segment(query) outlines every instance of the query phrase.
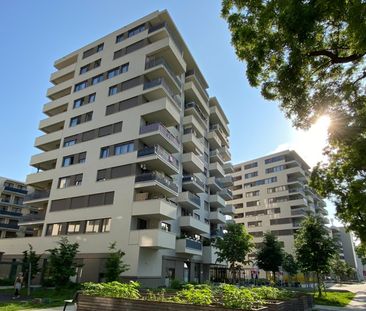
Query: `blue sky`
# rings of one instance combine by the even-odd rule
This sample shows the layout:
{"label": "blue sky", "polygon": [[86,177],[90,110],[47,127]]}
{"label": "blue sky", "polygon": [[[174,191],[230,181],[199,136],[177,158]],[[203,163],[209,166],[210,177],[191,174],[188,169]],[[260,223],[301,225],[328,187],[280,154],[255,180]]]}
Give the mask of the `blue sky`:
{"label": "blue sky", "polygon": [[26,175],[35,171],[29,164],[30,156],[41,152],[33,147],[35,137],[42,134],[37,129],[40,120],[46,117],[42,112],[42,106],[49,101],[45,96],[47,88],[51,86],[49,79],[51,73],[55,71],[52,64],[55,60],[135,20],[156,10],[168,9],[178,28],[210,86],[209,94],[218,98],[230,121],[232,162],[236,163],[244,161],[286,148],[294,148],[308,161],[320,160],[321,153],[309,152],[310,147],[303,143],[312,139],[305,133],[294,130],[275,102],[266,102],[261,96],[259,90],[250,87],[245,76],[245,65],[237,60],[234,50],[230,43],[230,35],[226,23],[220,16],[221,1],[207,0],[171,0],[167,1],[159,0],[103,0],[70,0],[56,1],[38,0],[32,1],[2,0],[0,14],[0,34],[2,47],[0,51],[0,67],[2,71],[0,78],[0,127],[2,151],[0,155],[0,175],[20,180],[25,180]]}

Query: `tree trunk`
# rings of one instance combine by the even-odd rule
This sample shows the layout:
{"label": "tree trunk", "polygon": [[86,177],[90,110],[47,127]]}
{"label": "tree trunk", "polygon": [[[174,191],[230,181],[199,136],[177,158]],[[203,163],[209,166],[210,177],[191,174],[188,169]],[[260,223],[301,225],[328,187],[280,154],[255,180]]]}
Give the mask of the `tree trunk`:
{"label": "tree trunk", "polygon": [[316,274],[318,286],[318,294],[320,298],[322,296],[321,285],[320,275],[318,271],[317,270]]}

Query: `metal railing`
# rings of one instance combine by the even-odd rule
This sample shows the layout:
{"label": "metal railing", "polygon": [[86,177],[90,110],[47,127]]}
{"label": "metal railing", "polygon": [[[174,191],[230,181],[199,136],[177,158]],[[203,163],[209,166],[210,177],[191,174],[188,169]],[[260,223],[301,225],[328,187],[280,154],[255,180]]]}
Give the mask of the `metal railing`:
{"label": "metal railing", "polygon": [[141,127],[140,130],[140,134],[150,133],[155,131],[159,131],[162,135],[179,148],[180,144],[180,142],[177,137],[174,136],[165,126],[160,123],[155,123],[147,125]]}
{"label": "metal railing", "polygon": [[135,178],[135,182],[136,182],[157,181],[175,192],[178,192],[178,187],[173,181],[169,179],[163,174],[157,171],[151,171],[153,172],[149,172],[138,175]]}
{"label": "metal railing", "polygon": [[181,107],[180,97],[173,92],[170,87],[165,81],[164,78],[158,78],[144,83],[143,89],[146,90],[160,85],[164,87],[173,100],[176,105],[181,109],[180,107]]}
{"label": "metal railing", "polygon": [[20,227],[16,224],[11,224],[1,223],[0,221],[0,228],[10,229],[14,229],[18,230],[19,228]]}
{"label": "metal railing", "polygon": [[143,157],[149,155],[155,154],[157,155],[166,161],[172,164],[175,168],[179,169],[179,161],[172,155],[159,145],[154,145],[153,147],[149,147],[139,150],[137,154],[138,157]]}
{"label": "metal railing", "polygon": [[202,250],[202,243],[199,241],[194,240],[190,239],[187,238],[186,241],[186,248],[188,248],[198,250]]}
{"label": "metal railing", "polygon": [[186,71],[185,77],[187,77],[194,76],[197,81],[199,86],[204,93],[207,97],[208,99],[209,97],[209,95],[206,89],[202,86],[200,81],[197,76],[194,69],[193,69]]}
{"label": "metal railing", "polygon": [[45,214],[27,214],[29,215],[24,215],[19,221],[18,223],[25,223],[35,221],[41,221],[45,220]]}
{"label": "metal railing", "polygon": [[27,194],[28,191],[26,190],[13,187],[9,186],[4,186],[4,190],[8,191],[15,192],[23,194]]}
{"label": "metal railing", "polygon": [[152,58],[151,58],[145,62],[145,70],[155,67],[159,65],[163,65],[174,79],[177,84],[179,87],[180,88],[182,84],[182,80],[178,79],[169,65],[163,57],[154,58],[156,57]]}
{"label": "metal railing", "polygon": [[197,205],[200,206],[200,197],[190,192],[188,192],[188,199]]}
{"label": "metal railing", "polygon": [[189,182],[193,182],[197,183],[200,187],[204,188],[204,184],[197,176],[193,175],[187,175],[182,177],[182,182],[185,183]]}
{"label": "metal railing", "polygon": [[192,101],[192,102],[185,103],[185,109],[189,109],[191,108],[195,109],[197,113],[198,113],[202,120],[206,122],[207,120],[207,119],[200,108],[199,107],[196,103]]}
{"label": "metal railing", "polygon": [[29,194],[24,197],[24,201],[29,201],[39,199],[48,198],[50,195],[50,190],[45,190],[41,191],[37,190],[34,192]]}
{"label": "metal railing", "polygon": [[22,215],[21,213],[8,211],[2,210],[0,210],[0,215],[9,216],[17,217],[21,217]]}

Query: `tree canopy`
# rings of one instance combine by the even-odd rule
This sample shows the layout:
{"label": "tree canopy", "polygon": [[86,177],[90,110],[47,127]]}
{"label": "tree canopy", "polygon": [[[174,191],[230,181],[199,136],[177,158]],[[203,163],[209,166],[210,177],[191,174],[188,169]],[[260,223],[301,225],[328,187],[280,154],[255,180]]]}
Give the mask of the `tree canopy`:
{"label": "tree canopy", "polygon": [[270,232],[265,232],[263,239],[263,245],[259,249],[257,253],[257,264],[259,268],[265,271],[271,271],[273,274],[274,281],[276,280],[275,273],[279,271],[279,267],[282,265],[283,259],[284,254],[283,247],[280,242],[274,234]]}
{"label": "tree canopy", "polygon": [[299,270],[298,265],[293,255],[288,253],[285,253],[283,258],[282,267],[290,276],[296,275],[296,274],[298,271]]}
{"label": "tree canopy", "polygon": [[307,128],[320,116],[326,114],[330,116],[331,120],[327,150],[328,162],[319,166],[313,175],[315,187],[335,202],[338,217],[364,241],[366,240],[366,106],[366,2],[361,0],[349,1],[343,0],[339,1],[327,0],[310,1],[274,0],[265,1],[251,0],[222,0],[222,17],[228,22],[232,37],[232,43],[239,59],[247,62],[246,74],[251,86],[260,88],[265,99],[277,101],[287,117],[291,119],[296,127]]}
{"label": "tree canopy", "polygon": [[30,243],[29,246],[29,250],[27,250],[23,251],[22,268],[22,270],[25,280],[28,280],[29,267],[31,264],[31,279],[33,279],[41,270],[38,264],[41,257],[41,255],[36,255],[36,253],[33,249],[32,245]]}
{"label": "tree canopy", "polygon": [[323,275],[329,273],[332,260],[337,253],[337,247],[333,239],[329,235],[323,219],[320,216],[309,215],[302,221],[295,238],[295,247],[296,257],[301,270],[304,272],[316,272],[319,296],[321,296],[322,292],[321,288]]}

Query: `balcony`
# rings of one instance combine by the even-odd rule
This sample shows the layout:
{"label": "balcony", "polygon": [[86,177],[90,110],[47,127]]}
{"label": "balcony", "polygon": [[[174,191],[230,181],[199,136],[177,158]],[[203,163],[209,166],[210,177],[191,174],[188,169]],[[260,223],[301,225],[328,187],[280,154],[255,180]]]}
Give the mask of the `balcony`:
{"label": "balcony", "polygon": [[63,83],[59,84],[52,87],[47,90],[47,94],[46,95],[49,99],[54,100],[56,100],[71,94],[72,86],[66,84],[69,84],[66,82]]}
{"label": "balcony", "polygon": [[217,180],[225,187],[231,187],[233,184],[233,177],[231,175],[227,175],[227,176],[220,178]]}
{"label": "balcony", "polygon": [[191,81],[193,81],[199,90],[201,95],[202,95],[207,102],[209,99],[209,95],[206,89],[208,88],[208,86],[206,82],[199,72],[195,72],[197,71],[194,69],[189,69],[191,70],[187,70],[186,75],[185,73],[186,82]]}
{"label": "balcony", "polygon": [[214,195],[210,195],[209,198],[210,207],[213,209],[221,208],[225,208],[225,200],[220,196],[216,194]]}
{"label": "balcony", "polygon": [[222,213],[225,215],[229,215],[231,216],[235,214],[235,209],[233,205],[226,205],[225,208],[222,209]]}
{"label": "balcony", "polygon": [[232,191],[229,189],[226,188],[218,192],[218,193],[221,197],[227,201],[232,200]]}
{"label": "balcony", "polygon": [[59,156],[59,151],[58,149],[47,152],[43,152],[32,156],[30,161],[30,165],[36,168],[43,170],[47,170],[54,169],[56,165],[58,154]]}
{"label": "balcony", "polygon": [[0,222],[0,230],[8,231],[12,231],[15,232],[19,230],[19,226],[16,224],[8,224]]}
{"label": "balcony", "polygon": [[17,219],[22,216],[22,213],[8,211],[4,210],[0,210],[0,217],[3,218],[10,218],[14,219],[13,218]]}
{"label": "balcony", "polygon": [[214,176],[220,178],[225,176],[225,173],[222,167],[219,163],[215,162],[214,163],[210,163],[209,166],[210,176]]}
{"label": "balcony", "polygon": [[54,177],[55,173],[55,169],[50,169],[52,170],[40,171],[38,173],[34,173],[27,175],[26,181],[28,185],[43,184],[46,182],[47,183],[51,183]]}
{"label": "balcony", "polygon": [[223,146],[229,147],[229,140],[227,134],[226,134],[224,129],[218,124],[214,124],[210,125],[210,133],[211,131],[216,133],[220,140],[220,145]]}
{"label": "balcony", "polygon": [[193,153],[194,152],[190,152],[188,153],[184,153],[182,156],[182,162],[184,171],[188,172],[189,173],[198,173],[203,172],[204,168],[204,164],[200,157]]}
{"label": "balcony", "polygon": [[43,107],[43,113],[47,114],[46,115],[51,117],[62,113],[66,111],[67,111],[68,105],[68,104],[65,100],[61,98],[60,100],[53,101],[45,104]]}
{"label": "balcony", "polygon": [[29,192],[25,189],[21,189],[9,186],[4,186],[3,189],[4,191],[11,192],[18,194],[24,195],[28,193]]}
{"label": "balcony", "polygon": [[226,162],[228,163],[224,163],[223,167],[225,174],[230,174],[234,172],[233,166],[231,162]]}
{"label": "balcony", "polygon": [[217,224],[224,224],[226,223],[226,219],[224,214],[223,214],[219,211],[212,211],[211,213],[210,211],[209,217],[210,223]]}
{"label": "balcony", "polygon": [[196,209],[200,209],[200,197],[188,191],[185,191],[180,193],[177,199],[177,202],[178,204],[186,209],[192,210]]}
{"label": "balcony", "polygon": [[201,256],[202,254],[202,242],[187,238],[183,238],[181,239],[177,239],[176,242],[176,253],[184,254],[189,255],[196,255]]}
{"label": "balcony", "polygon": [[222,190],[223,189],[223,185],[220,183],[216,177],[209,177],[208,180],[208,186],[210,187],[210,191],[211,193],[215,193]]}
{"label": "balcony", "polygon": [[164,78],[159,77],[144,83],[143,88],[144,91],[143,94],[150,92],[154,92],[158,90],[160,88],[164,88],[167,93],[172,100],[177,106],[180,110],[181,108],[181,98],[177,95],[175,93],[171,88]]}
{"label": "balcony", "polygon": [[146,163],[148,170],[154,170],[161,171],[169,175],[171,175],[179,173],[179,163],[177,159],[163,148],[158,145],[152,147],[148,147],[138,151],[137,156],[140,163]]}
{"label": "balcony", "polygon": [[149,100],[143,104],[143,109],[141,106],[141,116],[145,121],[149,123],[153,123],[158,120],[167,126],[174,126],[180,123],[180,111],[176,104],[163,92],[163,94],[154,94],[157,96],[152,96],[153,94],[145,94],[145,100]]}
{"label": "balcony", "polygon": [[185,116],[194,115],[196,118],[205,129],[207,125],[207,121],[208,117],[206,116],[195,102],[187,102],[189,103],[185,103]]}
{"label": "balcony", "polygon": [[172,220],[176,219],[177,209],[176,205],[164,199],[150,199],[152,200],[134,201],[132,204],[132,216],[142,216],[153,219],[162,220]]}
{"label": "balcony", "polygon": [[197,177],[198,176],[193,175],[182,176],[182,188],[185,190],[192,191],[190,192],[197,193],[201,193],[205,191],[204,183]]}
{"label": "balcony", "polygon": [[161,173],[156,171],[148,172],[135,176],[135,188],[146,192],[162,194],[166,195],[167,197],[176,196],[178,195],[178,186],[170,179],[169,179]]}
{"label": "balcony", "polygon": [[192,216],[181,216],[179,219],[179,226],[191,232],[193,232],[197,234],[207,234],[211,231],[209,225]]}
{"label": "balcony", "polygon": [[163,125],[159,123],[155,123],[147,125],[140,127],[140,137],[141,141],[148,145],[159,145],[168,151],[172,153],[179,152],[180,148],[180,143],[177,137],[176,137]]}
{"label": "balcony", "polygon": [[77,53],[75,54],[70,54],[59,59],[55,61],[54,66],[56,68],[59,70],[61,70],[71,65],[76,63],[78,58],[78,54]]}
{"label": "balcony", "polygon": [[221,141],[219,137],[216,133],[215,131],[210,130],[208,133],[207,138],[210,144],[210,148],[213,149],[217,149],[221,147]]}
{"label": "balcony", "polygon": [[129,244],[138,244],[141,248],[162,249],[175,249],[176,238],[175,234],[158,229],[146,229],[144,230],[131,230],[130,233]]}
{"label": "balcony", "polygon": [[71,79],[74,78],[74,77],[76,65],[75,63],[73,64],[71,64],[57,71],[52,73],[50,79],[51,82],[56,85]]}
{"label": "balcony", "polygon": [[[146,74],[152,70],[154,70],[158,71],[157,74],[162,73],[161,70],[163,68],[164,68],[167,74],[165,75],[175,84],[175,88],[178,93],[181,90],[182,82],[173,71],[170,66],[167,62],[163,57],[148,57],[150,58],[146,60],[145,66]],[[159,70],[159,71],[156,69],[161,69]]]}
{"label": "balcony", "polygon": [[[203,249],[202,260],[204,264],[215,264],[217,263],[218,255],[215,253],[219,250],[216,247],[212,246],[203,246]],[[224,264],[223,262],[222,264]]]}
{"label": "balcony", "polygon": [[54,150],[59,148],[60,146],[62,135],[63,130],[61,130],[48,134],[46,134],[36,138],[35,143],[35,147],[44,151],[49,151]]}
{"label": "balcony", "polygon": [[291,209],[291,216],[305,216],[307,212],[305,208],[298,208],[294,209]]}
{"label": "balcony", "polygon": [[34,192],[30,193],[29,194],[25,196],[24,201],[25,202],[29,203],[35,201],[48,201],[48,199],[50,195],[50,191],[48,190],[35,190]]}
{"label": "balcony", "polygon": [[201,138],[201,137],[205,136],[206,131],[206,127],[200,123],[195,115],[187,115],[189,116],[184,116],[183,120],[183,124],[184,128],[193,128],[197,136],[197,137]]}
{"label": "balcony", "polygon": [[308,203],[306,199],[302,198],[298,198],[298,199],[289,200],[288,202],[292,205],[290,206],[308,206]]}
{"label": "balcony", "polygon": [[210,121],[214,124],[219,124],[227,136],[229,136],[230,131],[227,125],[229,123],[220,105],[215,97],[211,98],[210,99],[210,103],[209,101],[210,109],[209,107],[210,115]]}
{"label": "balcony", "polygon": [[41,214],[31,214],[25,215],[19,220],[18,224],[22,226],[34,225],[43,223],[45,219],[45,214],[43,213],[39,213]]}
{"label": "balcony", "polygon": [[226,162],[231,160],[231,154],[228,148],[229,147],[224,146],[219,149],[220,154],[223,160]]}
{"label": "balcony", "polygon": [[204,152],[204,146],[200,138],[199,138],[192,132],[188,132],[183,135],[182,138],[183,147],[185,152],[196,152],[198,149],[198,152],[203,154]]}
{"label": "balcony", "polygon": [[48,118],[41,120],[39,124],[39,130],[43,131],[45,133],[52,133],[63,129],[66,117],[66,113],[64,112]]}
{"label": "balcony", "polygon": [[216,149],[217,150],[210,151],[210,162],[212,163],[217,162],[222,165],[224,165],[224,161],[222,157],[221,156],[220,152]]}

